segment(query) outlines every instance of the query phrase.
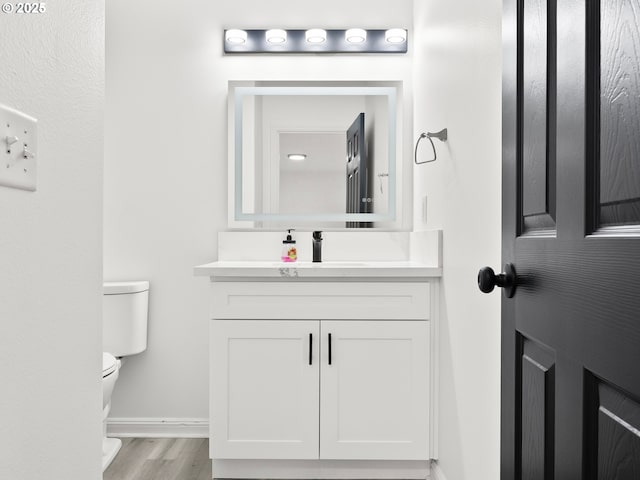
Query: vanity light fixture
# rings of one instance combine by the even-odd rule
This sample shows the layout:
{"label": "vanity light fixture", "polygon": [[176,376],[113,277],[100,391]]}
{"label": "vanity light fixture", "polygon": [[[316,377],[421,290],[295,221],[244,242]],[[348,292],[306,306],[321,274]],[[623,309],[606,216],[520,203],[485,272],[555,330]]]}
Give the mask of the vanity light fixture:
{"label": "vanity light fixture", "polygon": [[310,29],[305,32],[305,38],[308,43],[317,44],[326,42],[327,38],[327,31],[323,29],[319,29],[315,28],[316,29]]}
{"label": "vanity light fixture", "polygon": [[396,44],[400,44],[406,42],[407,34],[406,30],[398,28],[393,28],[385,31],[385,40],[389,43]]}
{"label": "vanity light fixture", "polygon": [[265,36],[267,43],[272,44],[282,44],[287,42],[287,34],[286,30],[280,29],[271,29],[266,31]]}
{"label": "vanity light fixture", "polygon": [[407,53],[407,30],[402,28],[382,29],[364,29],[360,28],[338,29],[284,29],[275,28],[258,30],[231,29],[224,31],[224,54],[364,54],[372,54]]}
{"label": "vanity light fixture", "polygon": [[288,159],[294,161],[302,161],[306,159],[308,155],[304,154],[297,153],[290,153],[292,154],[288,154]]}
{"label": "vanity light fixture", "polygon": [[355,44],[360,44],[366,42],[367,34],[366,30],[359,28],[352,28],[345,31],[345,40],[350,43]]}
{"label": "vanity light fixture", "polygon": [[227,43],[237,45],[241,45],[247,43],[247,31],[238,29],[231,29],[225,31],[225,39]]}

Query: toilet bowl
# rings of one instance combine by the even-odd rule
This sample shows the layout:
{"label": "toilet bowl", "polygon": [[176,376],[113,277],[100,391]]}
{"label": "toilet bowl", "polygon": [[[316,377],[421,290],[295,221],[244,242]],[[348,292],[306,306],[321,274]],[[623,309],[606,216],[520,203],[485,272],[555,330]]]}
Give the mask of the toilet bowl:
{"label": "toilet bowl", "polygon": [[103,441],[102,470],[104,471],[116,456],[122,445],[121,440],[116,438],[106,438],[106,422],[110,409],[111,396],[117,379],[119,375],[120,361],[109,353],[103,351]]}
{"label": "toilet bowl", "polygon": [[137,281],[135,282],[105,282],[103,288],[103,444],[102,467],[104,472],[120,450],[122,443],[120,439],[107,437],[107,420],[111,407],[112,394],[119,376],[122,363],[121,357],[135,355],[147,349],[148,298],[149,281]]}
{"label": "toilet bowl", "polygon": [[107,352],[103,352],[103,369],[102,373],[103,381],[103,409],[109,406],[112,392],[119,375],[119,361],[114,356]]}

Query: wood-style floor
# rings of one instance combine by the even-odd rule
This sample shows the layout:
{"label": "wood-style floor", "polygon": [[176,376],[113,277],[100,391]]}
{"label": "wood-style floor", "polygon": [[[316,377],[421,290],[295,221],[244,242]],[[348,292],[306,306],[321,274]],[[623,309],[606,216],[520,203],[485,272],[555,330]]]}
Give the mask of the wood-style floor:
{"label": "wood-style floor", "polygon": [[103,480],[211,480],[212,476],[211,461],[208,454],[209,442],[204,438],[124,438],[121,450],[103,475]]}

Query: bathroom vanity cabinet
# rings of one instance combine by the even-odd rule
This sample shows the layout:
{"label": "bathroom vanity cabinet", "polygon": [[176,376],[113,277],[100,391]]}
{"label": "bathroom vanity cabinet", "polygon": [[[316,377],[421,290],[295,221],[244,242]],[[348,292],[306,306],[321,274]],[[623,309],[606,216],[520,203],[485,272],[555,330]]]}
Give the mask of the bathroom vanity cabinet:
{"label": "bathroom vanity cabinet", "polygon": [[248,271],[221,271],[222,265],[211,268],[210,362],[210,448],[214,478],[426,478],[430,459],[435,457],[435,385],[437,303],[438,277],[405,264],[401,270],[390,271],[406,276],[366,275],[367,271],[331,271],[329,266],[306,270],[302,267],[291,267],[245,276]]}

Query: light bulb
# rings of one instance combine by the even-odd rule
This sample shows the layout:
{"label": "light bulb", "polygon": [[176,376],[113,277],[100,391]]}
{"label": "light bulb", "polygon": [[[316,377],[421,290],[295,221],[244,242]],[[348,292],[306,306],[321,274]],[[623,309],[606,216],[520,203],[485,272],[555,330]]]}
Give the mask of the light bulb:
{"label": "light bulb", "polygon": [[357,43],[357,44],[365,42],[367,38],[367,34],[366,30],[359,28],[350,28],[345,33],[345,40],[350,43]]}
{"label": "light bulb", "polygon": [[274,44],[279,44],[286,43],[287,39],[287,32],[282,29],[271,29],[266,31],[265,35],[267,43]]}
{"label": "light bulb", "polygon": [[325,42],[327,37],[327,32],[323,29],[310,29],[305,32],[305,37],[307,42],[316,44]]}
{"label": "light bulb", "polygon": [[237,29],[229,29],[231,30],[226,30],[225,35],[225,39],[228,43],[233,44],[242,44],[246,43],[247,39],[247,32],[243,30]]}
{"label": "light bulb", "polygon": [[396,44],[406,42],[407,34],[406,30],[397,28],[392,28],[394,29],[389,29],[385,31],[385,39],[388,43],[392,43]]}

